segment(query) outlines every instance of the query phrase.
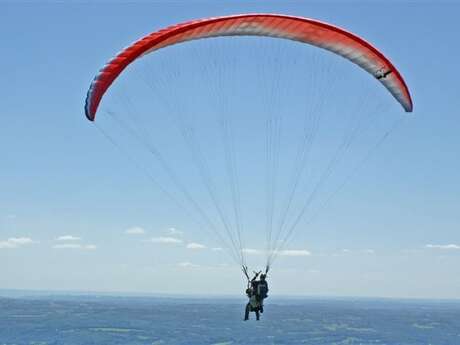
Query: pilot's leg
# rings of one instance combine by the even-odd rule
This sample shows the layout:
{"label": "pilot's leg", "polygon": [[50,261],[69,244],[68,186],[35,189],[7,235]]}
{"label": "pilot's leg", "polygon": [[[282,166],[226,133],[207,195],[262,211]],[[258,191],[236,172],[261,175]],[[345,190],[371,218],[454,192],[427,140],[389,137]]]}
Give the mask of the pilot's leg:
{"label": "pilot's leg", "polygon": [[250,305],[250,303],[247,303],[245,310],[245,315],[244,319],[245,321],[249,319]]}

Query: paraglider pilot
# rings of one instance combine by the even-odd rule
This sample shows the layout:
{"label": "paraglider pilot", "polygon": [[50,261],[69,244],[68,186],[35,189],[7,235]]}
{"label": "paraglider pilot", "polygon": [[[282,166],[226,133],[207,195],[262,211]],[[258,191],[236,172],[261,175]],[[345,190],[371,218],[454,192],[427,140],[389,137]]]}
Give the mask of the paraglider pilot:
{"label": "paraglider pilot", "polygon": [[[263,300],[267,297],[268,289],[268,284],[266,280],[266,273],[261,275],[261,271],[257,272],[254,272],[254,277],[250,280],[245,267],[243,271],[248,279],[248,286],[246,290],[246,294],[249,299],[245,309],[245,315],[244,319],[246,322],[249,318],[249,314],[251,311],[256,313],[256,320],[260,320],[260,313],[263,313]],[[260,278],[258,281],[257,279],[260,274]]]}

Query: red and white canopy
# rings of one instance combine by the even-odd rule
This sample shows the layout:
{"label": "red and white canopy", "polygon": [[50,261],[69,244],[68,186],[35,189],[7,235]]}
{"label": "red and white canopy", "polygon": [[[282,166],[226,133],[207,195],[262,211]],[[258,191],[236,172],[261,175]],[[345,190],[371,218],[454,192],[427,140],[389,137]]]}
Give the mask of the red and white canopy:
{"label": "red and white canopy", "polygon": [[113,82],[127,66],[138,58],[146,54],[177,43],[204,38],[222,36],[266,36],[292,40],[313,45],[330,51],[346,58],[376,77],[389,91],[402,106],[406,112],[411,112],[413,108],[411,97],[407,86],[398,70],[394,66],[382,53],[365,40],[349,32],[335,26],[322,22],[306,18],[275,14],[244,14],[195,20],[175,25],[152,33],[140,39],[122,51],[102,68],[92,82],[87,94],[85,109],[86,116],[89,120],[94,121],[99,104],[104,94]]}

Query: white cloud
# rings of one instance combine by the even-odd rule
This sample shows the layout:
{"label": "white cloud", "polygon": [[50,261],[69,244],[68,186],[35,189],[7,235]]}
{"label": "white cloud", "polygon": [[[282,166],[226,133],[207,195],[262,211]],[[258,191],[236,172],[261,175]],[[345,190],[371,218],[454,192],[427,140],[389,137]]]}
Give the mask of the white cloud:
{"label": "white cloud", "polygon": [[133,227],[126,229],[124,233],[128,235],[140,235],[145,234],[145,230],[141,227]]}
{"label": "white cloud", "polygon": [[71,235],[62,235],[64,236],[60,236],[55,239],[57,241],[80,241],[81,239],[82,238]]}
{"label": "white cloud", "polygon": [[11,248],[16,248],[16,246],[12,243],[8,241],[0,241],[0,249]]}
{"label": "white cloud", "polygon": [[179,267],[186,268],[196,268],[201,266],[194,264],[190,262],[181,262],[177,264]]}
{"label": "white cloud", "polygon": [[150,239],[149,241],[153,243],[170,244],[179,244],[184,242],[180,239],[173,237],[165,237],[159,236],[161,237],[155,237]]}
{"label": "white cloud", "polygon": [[30,244],[34,242],[31,238],[25,237],[20,237],[18,238],[9,238],[8,241],[16,245],[21,245]]}
{"label": "white cloud", "polygon": [[[289,256],[293,257],[298,256],[310,256],[311,254],[312,253],[307,250],[283,250],[279,251],[273,251],[273,254],[281,256]],[[250,255],[262,255],[266,253],[266,251],[258,249],[248,248],[243,248],[243,253]]]}
{"label": "white cloud", "polygon": [[188,249],[203,249],[208,248],[205,245],[197,243],[191,242],[193,243],[188,243],[186,247]]}
{"label": "white cloud", "polygon": [[14,214],[9,214],[5,217],[8,219],[15,219],[18,217]]}
{"label": "white cloud", "polygon": [[79,244],[73,244],[67,243],[65,244],[59,244],[53,245],[53,248],[56,249],[81,249],[82,246]]}
{"label": "white cloud", "polygon": [[375,251],[371,249],[366,249],[362,251],[365,253],[368,254],[375,254]]}
{"label": "white cloud", "polygon": [[312,253],[307,250],[281,250],[283,251],[279,251],[277,254],[281,256],[289,256],[293,257],[304,256],[310,256],[311,254]]}
{"label": "white cloud", "polygon": [[180,236],[184,234],[183,231],[181,231],[173,227],[167,229],[167,233],[170,235],[176,236]]}
{"label": "white cloud", "polygon": [[454,250],[458,250],[460,249],[460,245],[453,244],[441,245],[428,244],[424,247],[434,249],[449,250],[453,249]]}
{"label": "white cloud", "polygon": [[243,251],[243,253],[250,255],[261,255],[265,252],[264,251],[256,249],[249,248],[245,248],[241,251]]}
{"label": "white cloud", "polygon": [[53,245],[53,247],[51,248],[58,249],[66,249],[85,250],[93,250],[97,249],[97,246],[93,244],[81,245],[82,244],[72,243],[65,243],[63,244],[59,244]]}
{"label": "white cloud", "polygon": [[12,237],[14,238],[10,238],[5,241],[0,241],[0,249],[5,248],[16,248],[34,243],[36,242],[31,239],[32,238],[24,237]]}
{"label": "white cloud", "polygon": [[[332,253],[331,256],[334,257],[338,257],[350,254],[351,253],[353,252],[349,249],[345,249],[347,248],[343,249],[342,249],[338,252]],[[318,255],[321,256],[328,256],[325,254],[323,255]]]}
{"label": "white cloud", "polygon": [[221,251],[224,249],[220,247],[215,247],[210,249],[213,251]]}

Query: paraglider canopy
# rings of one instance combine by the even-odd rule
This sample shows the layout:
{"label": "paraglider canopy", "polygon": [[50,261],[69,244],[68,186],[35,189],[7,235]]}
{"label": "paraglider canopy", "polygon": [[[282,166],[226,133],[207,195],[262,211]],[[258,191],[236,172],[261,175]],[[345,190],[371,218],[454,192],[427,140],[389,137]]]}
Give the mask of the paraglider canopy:
{"label": "paraglider canopy", "polygon": [[94,79],[87,94],[85,109],[86,116],[90,121],[94,121],[99,104],[105,92],[122,71],[135,60],[144,55],[165,47],[182,42],[204,38],[222,36],[239,36],[237,35],[275,37],[293,40],[313,45],[331,51],[348,59],[376,77],[400,103],[406,112],[411,112],[413,108],[411,97],[407,86],[398,70],[394,66],[382,53],[365,40],[347,31],[333,25],[307,18],[275,14],[241,14],[195,20],[175,25],[152,33],[140,39],[122,51],[105,65]]}

